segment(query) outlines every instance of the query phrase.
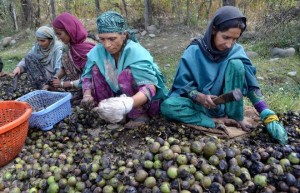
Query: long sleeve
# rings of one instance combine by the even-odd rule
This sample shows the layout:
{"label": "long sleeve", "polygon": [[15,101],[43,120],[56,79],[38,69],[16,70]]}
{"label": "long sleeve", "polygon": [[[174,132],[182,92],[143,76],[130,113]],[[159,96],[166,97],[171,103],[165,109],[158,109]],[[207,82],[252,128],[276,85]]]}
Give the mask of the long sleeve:
{"label": "long sleeve", "polygon": [[94,66],[94,62],[93,61],[89,59],[89,56],[88,59],[82,73],[80,81],[78,83],[78,87],[82,87],[84,92],[85,90],[90,89],[92,88],[92,75],[91,70],[92,72],[92,67]]}
{"label": "long sleeve", "polygon": [[57,49],[54,54],[55,59],[54,64],[54,74],[56,74],[60,68],[61,66],[62,51],[61,49]]}
{"label": "long sleeve", "polygon": [[[16,66],[16,67],[20,67],[21,71],[22,74],[25,70],[26,72],[26,69],[25,58],[23,58]],[[34,52],[34,50],[35,46],[33,46],[30,51],[26,54],[26,56]]]}

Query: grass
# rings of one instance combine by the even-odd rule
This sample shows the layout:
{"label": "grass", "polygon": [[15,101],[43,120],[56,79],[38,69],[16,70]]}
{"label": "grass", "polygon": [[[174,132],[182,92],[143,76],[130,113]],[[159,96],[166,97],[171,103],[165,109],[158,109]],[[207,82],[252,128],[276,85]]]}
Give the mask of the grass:
{"label": "grass", "polygon": [[[271,60],[270,57],[264,54],[252,59],[252,63],[256,66],[257,70],[257,75],[262,92],[267,103],[272,110],[280,114],[284,113],[290,110],[293,111],[300,111],[300,77],[298,74],[300,73],[300,59],[298,54],[293,57],[283,58],[276,60]],[[151,52],[156,61],[159,65],[166,79],[166,83],[169,89],[174,77],[179,60],[185,48],[188,44],[190,40],[189,37],[185,37],[187,41],[180,41],[176,43],[180,46],[175,49],[168,49],[164,51],[159,50],[160,46],[150,49]],[[249,44],[243,44],[246,50],[252,50],[253,45]],[[148,42],[152,41],[152,45],[155,40],[147,40],[143,40],[141,43],[147,47]],[[292,71],[297,71],[297,76],[289,76],[288,73]],[[168,43],[170,48],[174,47],[173,42],[169,40]],[[245,102],[246,105],[252,105],[247,98]],[[162,42],[160,39],[157,44],[161,44]],[[167,63],[169,67],[165,67]]]}
{"label": "grass", "polygon": [[0,58],[1,56],[3,63],[4,61],[4,66],[3,71],[7,73],[8,73],[12,72],[16,65],[29,51],[33,45],[35,40],[35,38],[32,34],[34,33],[32,32],[25,32],[14,35],[14,37],[17,42],[13,45],[7,48],[4,48],[0,49]]}
{"label": "grass", "polygon": [[164,75],[166,82],[168,88],[170,88],[173,82],[174,77],[176,73],[178,62],[180,59],[182,52],[176,52],[178,53],[173,53],[172,55],[160,53],[156,53],[154,56],[154,57],[156,61],[159,65],[161,70]]}
{"label": "grass", "polygon": [[[278,60],[272,61],[268,58],[258,58],[252,61],[257,68],[257,77],[260,77],[259,83],[264,96],[269,106],[275,111],[279,113],[283,113],[289,110],[294,110],[292,111],[300,110],[300,75],[299,77],[300,69],[300,60],[298,54],[297,56],[286,58],[282,58]],[[293,71],[297,72],[296,76],[291,76],[287,74]]]}
{"label": "grass", "polygon": [[[296,111],[300,110],[300,59],[299,55],[292,57],[284,58],[277,60],[271,61],[269,57],[264,54],[257,57],[252,60],[257,69],[257,75],[264,96],[270,108],[271,109],[278,113],[283,113],[289,111],[289,110]],[[157,37],[153,38],[146,36],[140,39],[141,44],[145,46],[151,53],[154,58],[155,62],[159,65],[161,70],[165,77],[167,87],[170,88],[174,78],[179,60],[184,50],[189,43],[191,38],[191,34],[179,32],[174,30],[172,31],[161,32]],[[34,36],[31,35],[28,39],[22,38],[14,45],[8,48],[0,50],[0,55],[4,63],[4,72],[12,72],[15,66],[24,56],[28,52],[32,46],[34,41]],[[246,50],[256,51],[256,45],[250,44],[243,44]],[[289,76],[287,72],[296,71],[298,75],[294,76]],[[247,99],[245,104],[251,104]]]}

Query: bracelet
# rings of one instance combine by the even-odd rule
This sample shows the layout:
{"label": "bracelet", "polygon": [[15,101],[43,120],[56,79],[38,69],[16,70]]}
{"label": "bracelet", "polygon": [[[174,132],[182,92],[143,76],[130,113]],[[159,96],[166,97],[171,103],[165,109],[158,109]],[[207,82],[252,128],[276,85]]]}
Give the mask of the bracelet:
{"label": "bracelet", "polygon": [[83,95],[83,97],[91,97],[91,95],[90,94],[87,94]]}
{"label": "bracelet", "polygon": [[199,93],[197,90],[193,90],[189,92],[188,95],[194,102],[197,102],[197,100],[196,100]]}
{"label": "bracelet", "polygon": [[74,88],[74,84],[73,81],[70,81],[71,88]]}
{"label": "bracelet", "polygon": [[64,88],[64,81],[61,81],[60,84],[61,88]]}
{"label": "bracelet", "polygon": [[268,116],[264,121],[265,126],[266,125],[271,122],[275,121],[279,121],[279,119],[277,115],[272,115]]}

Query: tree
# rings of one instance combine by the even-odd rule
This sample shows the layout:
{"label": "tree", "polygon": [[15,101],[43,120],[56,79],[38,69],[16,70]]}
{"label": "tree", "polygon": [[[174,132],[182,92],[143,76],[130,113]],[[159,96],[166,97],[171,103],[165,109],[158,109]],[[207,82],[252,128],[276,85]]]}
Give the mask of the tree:
{"label": "tree", "polygon": [[100,5],[99,0],[95,0],[96,16],[97,15],[100,13]]}
{"label": "tree", "polygon": [[152,15],[151,0],[144,0],[144,16],[145,22],[144,26],[145,24],[145,28],[146,30],[148,26],[152,24]]}
{"label": "tree", "polygon": [[186,8],[187,6],[186,11],[187,16],[186,20],[186,24],[189,28],[190,24],[190,0],[186,0]]}
{"label": "tree", "polygon": [[223,6],[228,6],[226,5],[235,6],[236,3],[235,0],[223,0]]}
{"label": "tree", "polygon": [[32,7],[36,7],[35,8],[33,12],[34,18],[34,23],[35,27],[36,27],[40,26],[41,22],[40,13],[41,15],[40,4],[40,0],[37,0],[37,2],[35,6]]}
{"label": "tree", "polygon": [[64,0],[64,7],[65,11],[70,12],[71,8],[70,4],[70,0]]}
{"label": "tree", "polygon": [[11,1],[9,5],[9,7],[10,13],[14,23],[14,26],[15,30],[18,30],[18,25],[16,15],[16,13],[13,2]]}
{"label": "tree", "polygon": [[181,22],[182,13],[182,9],[181,0],[174,0],[176,10],[177,14],[178,22],[178,28],[180,26]]}
{"label": "tree", "polygon": [[51,12],[51,20],[53,21],[55,19],[56,15],[55,4],[55,0],[50,0]]}
{"label": "tree", "polygon": [[20,3],[21,1],[21,6],[23,14],[23,18],[22,16],[23,22],[22,20],[23,27],[29,27],[33,26],[32,23],[33,25],[32,18],[33,18],[32,13],[32,4],[31,0],[21,0]]}
{"label": "tree", "polygon": [[128,18],[127,5],[125,1],[126,0],[122,0],[123,6],[124,6],[125,16],[126,20]]}
{"label": "tree", "polygon": [[209,15],[212,5],[212,0],[209,0],[209,6],[207,7],[206,14],[207,17],[206,20],[209,21]]}

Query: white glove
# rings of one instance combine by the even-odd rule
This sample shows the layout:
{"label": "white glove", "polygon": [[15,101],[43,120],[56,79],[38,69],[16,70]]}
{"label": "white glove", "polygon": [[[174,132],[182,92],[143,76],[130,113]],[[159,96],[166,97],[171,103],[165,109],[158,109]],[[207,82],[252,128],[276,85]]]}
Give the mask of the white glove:
{"label": "white glove", "polygon": [[100,118],[105,120],[111,123],[117,123],[123,120],[126,114],[131,111],[133,106],[133,102],[134,102],[132,98],[123,95],[119,97],[114,97],[100,101],[98,107],[95,107],[94,110],[99,114]]}

